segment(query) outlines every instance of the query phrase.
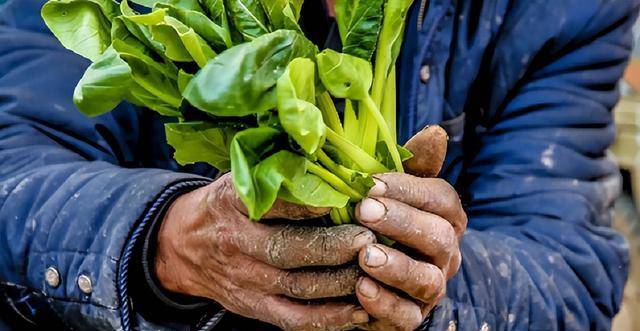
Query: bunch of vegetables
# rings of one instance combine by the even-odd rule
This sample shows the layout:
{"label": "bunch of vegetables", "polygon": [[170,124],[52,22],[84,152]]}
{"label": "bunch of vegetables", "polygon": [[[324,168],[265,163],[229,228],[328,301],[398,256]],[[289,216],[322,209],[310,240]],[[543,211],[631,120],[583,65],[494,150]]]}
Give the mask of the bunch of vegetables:
{"label": "bunch of vegetables", "polygon": [[175,150],[174,157],[181,165],[204,161],[222,171],[231,170],[234,185],[252,219],[259,220],[278,198],[298,204],[332,208],[331,217],[337,225],[353,219],[353,204],[363,198],[374,183],[371,174],[403,170],[402,162],[413,155],[396,143],[396,109],[395,64],[401,44],[406,14],[413,0],[336,0],[336,17],[343,46],[342,53],[327,49],[321,51],[305,37],[298,23],[303,0],[133,0],[117,2],[113,0],[49,0],[42,9],[42,15],[47,25],[64,46],[93,62],[74,90],[73,100],[79,110],[90,116],[100,115],[113,109],[124,100],[177,120],[165,125],[167,141]]}

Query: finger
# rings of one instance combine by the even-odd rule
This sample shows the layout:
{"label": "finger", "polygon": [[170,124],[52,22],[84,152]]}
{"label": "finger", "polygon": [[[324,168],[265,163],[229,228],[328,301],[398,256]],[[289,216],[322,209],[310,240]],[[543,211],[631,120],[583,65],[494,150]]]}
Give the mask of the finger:
{"label": "finger", "polygon": [[278,280],[276,287],[277,293],[293,298],[302,299],[336,298],[354,294],[357,281],[362,275],[362,271],[356,266],[352,266],[335,269],[329,269],[317,271],[293,271],[285,272]]}
{"label": "finger", "polygon": [[341,303],[327,303],[319,305],[295,303],[285,298],[274,296],[269,296],[260,305],[266,312],[261,315],[269,317],[263,319],[263,321],[277,326],[284,330],[348,330],[352,329],[357,325],[369,322],[369,316],[366,311],[356,305]]}
{"label": "finger", "polygon": [[440,172],[446,156],[448,137],[446,131],[439,126],[428,126],[413,137],[406,143],[405,147],[413,153],[414,157],[404,162],[407,172],[420,177],[436,177]]}
{"label": "finger", "polygon": [[237,285],[242,288],[250,288],[265,293],[283,295],[291,298],[304,299],[335,298],[355,294],[355,286],[362,273],[357,266],[342,267],[338,268],[308,271],[291,271],[278,269],[260,261],[244,256],[236,256],[234,265],[228,267],[229,278]]}
{"label": "finger", "polygon": [[420,253],[431,258],[434,264],[441,268],[446,267],[458,248],[458,242],[455,231],[451,224],[441,217],[412,207],[399,201],[385,198],[372,199],[368,198],[356,206],[356,217],[362,225],[414,249]]}
{"label": "finger", "polygon": [[[326,215],[330,212],[330,208],[320,208],[294,204],[278,199],[274,204],[269,212],[262,217],[265,219],[278,219],[299,220],[320,217]],[[208,197],[209,206],[219,206],[223,204],[227,205],[235,209],[243,215],[248,217],[248,210],[236,192],[232,182],[232,178],[230,174],[225,174],[216,181],[214,185],[221,185],[218,189],[212,191],[217,193]]]}
{"label": "finger", "polygon": [[421,323],[423,319],[421,308],[415,303],[401,297],[377,284],[371,279],[367,277],[362,277],[358,283],[356,293],[359,302],[369,315],[378,321],[364,328],[378,330],[415,330]]}
{"label": "finger", "polygon": [[432,264],[416,261],[403,253],[395,249],[374,244],[361,251],[359,257],[359,266],[369,275],[379,281],[389,286],[397,289],[429,305],[434,305],[444,294],[446,281],[442,270]]}
{"label": "finger", "polygon": [[376,185],[369,191],[369,196],[376,197],[383,197],[400,201],[419,209],[438,215],[447,220],[453,225],[457,235],[461,237],[466,229],[467,223],[467,217],[459,197],[454,188],[444,180],[431,178],[418,178],[410,175],[397,173],[375,175]]}
{"label": "finger", "polygon": [[237,245],[241,252],[280,269],[289,269],[312,266],[334,266],[341,265],[354,260],[360,249],[369,244],[375,242],[375,235],[369,230],[363,227],[354,225],[346,225],[334,227],[308,227],[286,226],[268,226],[261,224],[255,224],[246,231],[252,232],[247,235],[235,235],[238,241]]}

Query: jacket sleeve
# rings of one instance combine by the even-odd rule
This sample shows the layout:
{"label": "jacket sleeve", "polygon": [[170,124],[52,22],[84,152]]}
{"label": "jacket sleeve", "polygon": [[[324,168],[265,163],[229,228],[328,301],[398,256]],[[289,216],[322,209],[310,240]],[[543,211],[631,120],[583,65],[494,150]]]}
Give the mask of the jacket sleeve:
{"label": "jacket sleeve", "polygon": [[436,331],[455,326],[460,330],[608,330],[612,319],[619,309],[629,261],[626,242],[611,229],[612,205],[620,189],[619,171],[605,151],[614,139],[615,131],[611,110],[618,100],[616,85],[624,70],[631,47],[631,30],[639,2],[634,0],[592,1],[524,1],[511,1],[500,33],[490,48],[484,75],[484,115],[475,119],[481,126],[472,132],[467,130],[462,192],[470,220],[468,232],[461,242],[463,261],[460,273],[449,283],[447,297],[433,314],[430,324]]}
{"label": "jacket sleeve", "polygon": [[[29,308],[20,312],[30,319],[36,319],[43,302],[70,328],[88,330],[123,329],[123,324],[136,318],[135,311],[130,313],[127,286],[122,281],[127,276],[134,239],[140,238],[141,222],[155,200],[169,189],[192,187],[207,184],[202,178],[167,170],[146,168],[139,155],[145,155],[158,146],[144,146],[138,139],[145,134],[138,129],[145,124],[135,108],[125,105],[110,114],[90,119],[79,113],[71,102],[72,90],[89,63],[65,49],[46,31],[39,14],[43,0],[0,0],[0,287],[16,288],[25,293],[24,300],[34,297],[40,298],[37,304],[29,303]],[[49,267],[59,275],[59,284],[45,281],[45,272]]]}

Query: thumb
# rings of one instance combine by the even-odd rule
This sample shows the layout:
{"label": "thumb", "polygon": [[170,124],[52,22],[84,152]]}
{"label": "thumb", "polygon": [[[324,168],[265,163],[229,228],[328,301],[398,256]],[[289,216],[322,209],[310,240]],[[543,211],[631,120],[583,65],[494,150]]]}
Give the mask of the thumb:
{"label": "thumb", "polygon": [[444,129],[436,125],[426,127],[410,139],[404,146],[415,155],[414,157],[404,162],[407,173],[424,178],[437,176],[442,168],[446,156],[448,136]]}

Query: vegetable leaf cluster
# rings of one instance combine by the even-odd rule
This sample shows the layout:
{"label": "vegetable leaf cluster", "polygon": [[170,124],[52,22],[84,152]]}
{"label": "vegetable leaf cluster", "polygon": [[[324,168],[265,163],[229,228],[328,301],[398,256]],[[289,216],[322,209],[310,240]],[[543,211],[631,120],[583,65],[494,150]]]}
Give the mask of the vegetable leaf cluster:
{"label": "vegetable leaf cluster", "polygon": [[[252,219],[259,220],[278,199],[316,207],[332,207],[331,217],[336,224],[350,222],[353,216],[353,204],[364,197],[373,185],[372,174],[389,171],[403,171],[402,162],[413,155],[397,144],[395,134],[395,62],[399,52],[407,11],[413,0],[336,0],[336,18],[343,46],[342,52],[327,49],[321,50],[306,38],[299,24],[303,0],[108,0],[50,0],[42,7],[42,15],[47,25],[64,46],[92,62],[73,92],[73,101],[79,110],[89,116],[98,116],[110,111],[124,101],[146,108],[171,119],[165,127],[167,141],[175,150],[174,159],[182,165],[204,161],[222,171],[231,171],[234,185]],[[337,104],[344,105],[339,113]]]}

